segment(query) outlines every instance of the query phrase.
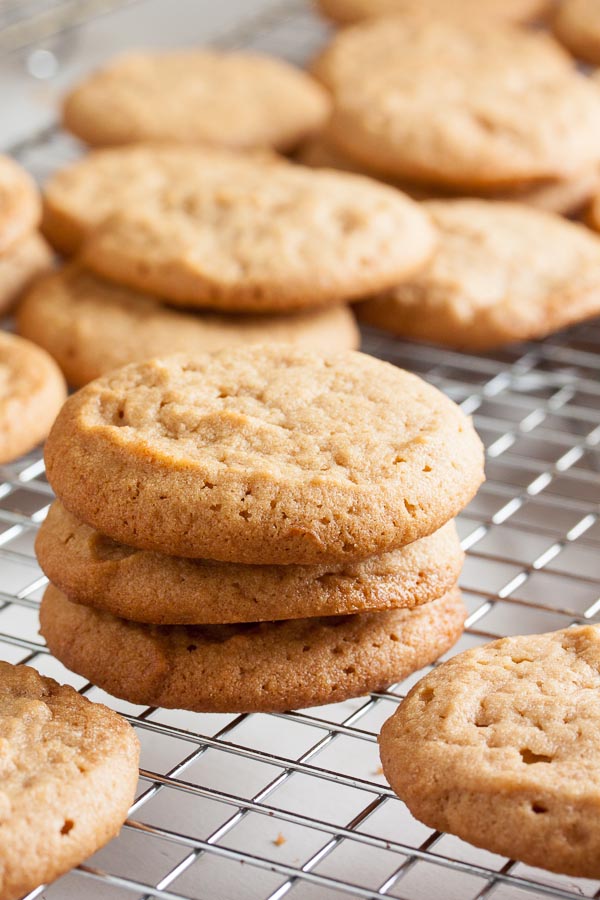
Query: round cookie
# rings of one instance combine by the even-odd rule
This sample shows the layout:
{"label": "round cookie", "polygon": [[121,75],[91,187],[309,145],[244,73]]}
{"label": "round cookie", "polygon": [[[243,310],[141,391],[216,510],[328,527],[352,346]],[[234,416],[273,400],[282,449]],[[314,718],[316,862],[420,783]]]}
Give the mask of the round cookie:
{"label": "round cookie", "polygon": [[12,245],[23,238],[37,227],[40,216],[40,202],[37,189],[33,180],[23,168],[10,158],[0,154],[0,253],[4,253]]}
{"label": "round cookie", "polygon": [[343,616],[250,624],[199,626],[153,626],[134,623],[71,602],[51,584],[46,590],[40,610],[41,631],[54,655],[64,664],[116,696],[137,704],[211,712],[267,712],[310,707],[336,702],[386,688],[439,657],[457,641],[463,629],[466,612],[457,587],[441,598],[412,610],[398,610]]}
{"label": "round cookie", "polygon": [[131,53],[114,60],[79,84],[64,99],[63,124],[81,139],[94,146],[107,146],[149,141],[166,141],[206,144],[242,149],[267,147],[286,152],[323,124],[329,114],[330,100],[324,89],[306,73],[279,59],[250,53],[200,50],[173,52],[145,52]]}
{"label": "round cookie", "polygon": [[[595,166],[588,170],[578,173],[571,178],[542,181],[535,185],[503,190],[479,191],[482,199],[518,202],[551,212],[564,215],[572,215],[580,211],[600,187],[600,170]],[[304,143],[294,158],[297,162],[315,168],[331,168],[379,178],[366,170],[341,152],[323,134]],[[392,179],[387,182],[415,200],[452,199],[461,196],[461,192],[438,186],[406,182]]]}
{"label": "round cookie", "polygon": [[125,720],[103,705],[90,702],[70,687],[41,676],[32,668],[0,662],[0,741],[2,748],[2,779],[0,789],[0,894],[4,900],[17,900],[44,882],[52,881],[90,856],[119,832],[133,799],[138,777],[139,743],[134,731]]}
{"label": "round cookie", "polygon": [[82,250],[83,263],[102,277],[142,290],[157,293],[176,304],[246,312],[287,311],[337,303],[392,285],[421,267],[434,250],[434,233],[426,216],[413,201],[399,192],[370,179],[339,172],[310,170],[282,161],[269,161],[224,155],[199,168],[197,163],[179,174],[164,191],[154,193],[133,205],[121,208],[92,231]]}
{"label": "round cookie", "polygon": [[217,624],[328,616],[398,608],[412,608],[432,601],[447,593],[457,582],[464,557],[453,521],[432,535],[397,550],[354,563],[314,566],[260,566],[185,559],[135,549],[113,541],[82,523],[56,500],[37,536],[36,552],[40,565],[50,581],[72,600],[129,620],[158,624]]}
{"label": "round cookie", "polygon": [[466,26],[438,18],[417,14],[365,22],[342,31],[314,64],[315,72],[334,93],[334,110],[327,131],[341,150],[362,165],[388,177],[474,191],[519,187],[550,179],[570,179],[596,166],[600,153],[600,93],[586,77],[578,73],[561,47],[546,34],[475,21]]}
{"label": "round cookie", "polygon": [[324,356],[282,344],[234,348],[211,355],[173,356],[128,366],[86,386],[65,403],[46,444],[46,472],[51,485],[68,510],[103,534],[133,546],[179,556],[256,564],[315,564],[354,560],[391,550],[434,532],[466,506],[483,479],[483,447],[469,420],[451,400],[419,378],[380,360],[352,351]]}
{"label": "round cookie", "polygon": [[323,351],[353,349],[359,346],[360,335],[353,315],[347,306],[304,311],[286,316],[221,315],[173,309],[156,298],[99,279],[75,264],[36,282],[19,305],[17,319],[19,333],[46,349],[58,363],[70,384],[81,386],[111,370],[132,362],[176,352],[194,353],[217,350],[229,346],[266,342],[283,342]]}
{"label": "round cookie", "polygon": [[429,265],[417,276],[389,292],[360,304],[357,311],[362,320],[401,335],[461,348],[482,350],[519,340],[538,338],[600,313],[600,240],[583,226],[523,205],[466,199],[425,203],[440,233],[438,251]]}
{"label": "round cookie", "polygon": [[556,36],[576,57],[594,65],[600,64],[600,8],[595,0],[562,0],[556,11],[553,23],[554,32]]}
{"label": "round cookie", "polygon": [[550,0],[482,0],[417,0],[318,0],[318,6],[322,13],[340,24],[354,23],[365,19],[397,14],[412,14],[416,10],[423,10],[435,16],[451,17],[463,22],[471,22],[474,17],[488,17],[494,20],[522,23],[533,20],[545,13],[550,5]]}
{"label": "round cookie", "polygon": [[14,303],[35,277],[51,268],[53,257],[52,251],[44,240],[38,233],[34,232],[16,243],[0,256],[0,314],[5,313],[11,309]]}
{"label": "round cookie", "polygon": [[30,450],[46,437],[58,412],[66,397],[66,388],[62,374],[53,359],[44,351],[25,339],[0,331],[0,463],[10,462]]}
{"label": "round cookie", "polygon": [[600,836],[597,826],[600,797],[600,628],[583,626],[547,634],[511,637],[464,652],[436,668],[416,685],[383,728],[380,739],[381,760],[389,783],[415,816],[430,827],[451,833],[477,846],[532,865],[575,876],[600,878]]}

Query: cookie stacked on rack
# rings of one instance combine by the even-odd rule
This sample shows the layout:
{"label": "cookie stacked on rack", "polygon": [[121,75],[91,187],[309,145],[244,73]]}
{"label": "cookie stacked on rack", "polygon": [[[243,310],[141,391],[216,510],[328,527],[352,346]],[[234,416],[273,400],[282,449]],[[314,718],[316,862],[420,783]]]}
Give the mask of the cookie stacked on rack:
{"label": "cookie stacked on rack", "polygon": [[41,629],[52,652],[65,664],[112,693],[136,703],[208,711],[275,711],[334,702],[389,686],[444,653],[462,633],[465,613],[456,583],[463,559],[452,520],[468,502],[482,481],[482,447],[472,425],[456,405],[418,377],[355,351],[323,356],[280,344],[187,357],[179,355],[128,366],[87,386],[67,401],[45,447],[48,477],[58,497],[36,543],[40,563],[51,581],[41,606]]}

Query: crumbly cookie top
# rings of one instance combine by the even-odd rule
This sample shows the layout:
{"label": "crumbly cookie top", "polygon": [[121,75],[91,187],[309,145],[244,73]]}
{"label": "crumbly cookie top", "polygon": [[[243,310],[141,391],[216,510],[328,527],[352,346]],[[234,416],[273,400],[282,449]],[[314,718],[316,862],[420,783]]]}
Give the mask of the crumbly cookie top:
{"label": "crumbly cookie top", "polygon": [[[0,824],[23,805],[28,788],[33,787],[39,792],[41,783],[65,782],[78,778],[114,752],[120,752],[123,746],[134,745],[135,739],[128,724],[105,706],[91,703],[70,687],[60,685],[51,679],[42,677],[32,668],[0,662]],[[65,822],[65,829],[74,824]]]}
{"label": "crumbly cookie top", "polygon": [[452,773],[453,785],[457,776],[463,785],[479,785],[492,778],[505,788],[516,789],[530,786],[582,796],[589,791],[597,792],[600,785],[598,762],[600,738],[600,628],[592,626],[583,626],[547,634],[510,637],[461,654],[438,668],[415,687],[390,725],[386,741],[397,741],[401,754],[410,754],[421,759],[436,759],[443,753]]}
{"label": "crumbly cookie top", "polygon": [[[82,253],[86,265],[103,276],[147,290],[154,290],[175,301],[244,309],[314,306],[332,300],[355,297],[381,283],[392,284],[424,262],[433,250],[434,235],[428,219],[414,202],[401,193],[368,179],[340,172],[310,170],[285,162],[214,153],[206,161],[198,151],[167,180],[125,206],[120,199],[118,210],[91,233]],[[154,158],[150,164],[163,166]]]}
{"label": "crumbly cookie top", "polygon": [[108,440],[134,453],[150,453],[174,466],[180,463],[199,464],[217,477],[226,470],[258,474],[281,482],[310,483],[313,479],[357,485],[401,480],[419,464],[419,475],[425,478],[438,464],[435,454],[442,445],[451,457],[478,456],[479,442],[466,417],[449,399],[414,375],[363,354],[348,352],[324,357],[283,345],[263,345],[189,357],[175,356],[127,367],[90,385],[78,395],[77,412],[81,429],[102,429]]}

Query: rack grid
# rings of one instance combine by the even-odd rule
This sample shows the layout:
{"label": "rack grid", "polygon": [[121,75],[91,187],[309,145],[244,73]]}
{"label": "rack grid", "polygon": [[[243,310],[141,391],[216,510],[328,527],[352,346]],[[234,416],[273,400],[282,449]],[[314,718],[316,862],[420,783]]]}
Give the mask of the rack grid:
{"label": "rack grid", "polygon": [[[482,851],[417,823],[387,786],[379,768],[377,731],[419,675],[380,693],[341,704],[278,715],[206,715],[133,706],[110,697],[67,670],[50,656],[38,633],[37,608],[46,583],[33,555],[34,534],[52,499],[40,452],[0,469],[0,658],[31,665],[122,712],[136,729],[142,744],[142,766],[137,797],[121,835],[87,862],[48,888],[40,887],[28,896],[56,900],[158,898],[165,900],[281,900],[325,900],[346,897],[416,900],[526,900],[530,898],[600,898],[600,883],[554,875]],[[487,448],[487,481],[458,523],[468,557],[461,581],[469,613],[466,633],[453,652],[508,634],[551,630],[575,623],[600,621],[600,321],[566,331],[540,343],[526,343],[484,357],[394,340],[372,329],[363,332],[363,350],[414,371],[441,388],[471,414]],[[323,38],[324,29],[303,2],[283,3],[224,38],[222,42],[265,50],[299,61],[307,57]],[[76,153],[73,142],[52,127],[13,147],[14,155],[41,179]]]}

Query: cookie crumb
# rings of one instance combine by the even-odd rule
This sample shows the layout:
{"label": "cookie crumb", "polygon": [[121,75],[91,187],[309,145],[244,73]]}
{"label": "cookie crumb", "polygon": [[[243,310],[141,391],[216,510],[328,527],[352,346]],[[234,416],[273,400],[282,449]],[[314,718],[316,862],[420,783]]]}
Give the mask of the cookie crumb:
{"label": "cookie crumb", "polygon": [[277,838],[272,841],[273,845],[277,847],[281,847],[285,844],[287,839],[285,838],[281,832],[277,835]]}

